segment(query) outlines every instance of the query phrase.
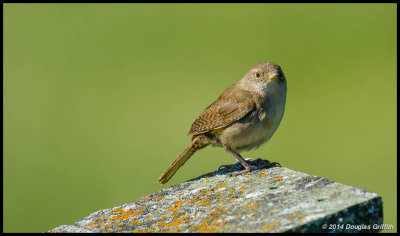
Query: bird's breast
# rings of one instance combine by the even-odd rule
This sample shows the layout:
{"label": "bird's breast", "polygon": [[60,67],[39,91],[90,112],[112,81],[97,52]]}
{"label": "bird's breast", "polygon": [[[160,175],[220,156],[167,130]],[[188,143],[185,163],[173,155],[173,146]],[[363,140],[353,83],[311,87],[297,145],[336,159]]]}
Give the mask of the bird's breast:
{"label": "bird's breast", "polygon": [[286,97],[266,97],[258,103],[257,109],[256,109],[240,120],[236,121],[222,131],[219,136],[221,143],[225,146],[229,146],[234,150],[239,152],[245,150],[250,150],[258,147],[270,139],[278,127],[283,116]]}

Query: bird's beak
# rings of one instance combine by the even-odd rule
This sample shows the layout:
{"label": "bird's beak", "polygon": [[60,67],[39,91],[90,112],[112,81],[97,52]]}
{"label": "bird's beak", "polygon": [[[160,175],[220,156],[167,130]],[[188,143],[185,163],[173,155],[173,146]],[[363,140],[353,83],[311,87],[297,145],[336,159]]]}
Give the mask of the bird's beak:
{"label": "bird's beak", "polygon": [[273,80],[279,78],[279,76],[278,72],[270,72],[272,73],[268,73],[267,76],[266,75],[264,79],[271,80]]}

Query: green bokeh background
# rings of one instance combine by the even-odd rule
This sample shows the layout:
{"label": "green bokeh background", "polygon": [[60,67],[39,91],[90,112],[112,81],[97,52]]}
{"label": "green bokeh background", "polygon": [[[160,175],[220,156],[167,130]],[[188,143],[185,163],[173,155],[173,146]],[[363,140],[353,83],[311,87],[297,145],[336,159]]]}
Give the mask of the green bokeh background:
{"label": "green bokeh background", "polygon": [[[117,206],[162,189],[156,180],[173,159],[183,150],[190,140],[186,134],[192,122],[227,87],[241,78],[251,66],[262,61],[272,61],[281,65],[288,81],[287,107],[281,125],[269,143],[254,151],[243,153],[245,157],[263,158],[278,162],[291,169],[326,178],[357,187],[363,187],[382,196],[384,204],[384,224],[394,224],[395,229],[383,232],[397,232],[396,110],[397,82],[396,4],[4,4],[4,91],[3,212],[4,232],[42,232],[63,224],[71,224],[97,210]],[[235,162],[233,156],[218,148],[205,148],[187,162],[166,186],[170,186],[214,170],[221,165]]]}

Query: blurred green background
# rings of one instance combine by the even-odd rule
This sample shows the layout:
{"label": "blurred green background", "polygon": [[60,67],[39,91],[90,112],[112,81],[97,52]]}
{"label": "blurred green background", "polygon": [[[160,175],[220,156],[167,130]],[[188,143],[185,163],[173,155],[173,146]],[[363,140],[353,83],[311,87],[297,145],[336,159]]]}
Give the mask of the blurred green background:
{"label": "blurred green background", "polygon": [[[395,229],[383,232],[397,232],[396,105],[396,59],[396,4],[4,4],[4,88],[3,213],[4,232],[42,232],[64,224],[71,224],[97,210],[117,206],[162,189],[156,179],[191,140],[186,134],[195,118],[230,85],[238,80],[255,64],[262,61],[272,61],[281,65],[288,81],[287,107],[281,125],[269,143],[254,151],[243,153],[244,157],[263,158],[278,162],[291,169],[326,178],[357,187],[363,187],[382,196],[384,204],[384,224],[394,224]],[[214,170],[221,165],[235,162],[233,156],[218,148],[205,148],[188,161],[165,187],[170,186]]]}

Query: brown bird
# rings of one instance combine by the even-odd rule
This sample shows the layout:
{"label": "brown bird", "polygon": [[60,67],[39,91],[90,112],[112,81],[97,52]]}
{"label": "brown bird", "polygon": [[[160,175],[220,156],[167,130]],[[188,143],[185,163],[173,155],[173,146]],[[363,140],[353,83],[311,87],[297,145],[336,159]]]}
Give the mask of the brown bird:
{"label": "brown bird", "polygon": [[211,145],[225,148],[229,152],[233,154],[237,160],[241,162],[245,169],[232,175],[234,176],[247,173],[258,168],[250,165],[239,155],[240,151],[255,149],[270,139],[278,127],[283,116],[286,101],[287,85],[285,77],[279,65],[271,62],[263,62],[253,66],[247,74],[240,80],[225,90],[211,105],[207,107],[193,123],[189,131],[188,135],[193,135],[191,142],[175,160],[170,165],[158,179],[158,183],[165,184],[188,159],[197,151],[211,144]]}

